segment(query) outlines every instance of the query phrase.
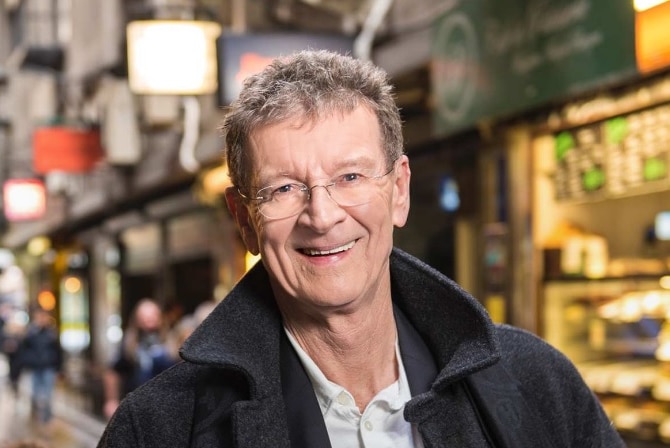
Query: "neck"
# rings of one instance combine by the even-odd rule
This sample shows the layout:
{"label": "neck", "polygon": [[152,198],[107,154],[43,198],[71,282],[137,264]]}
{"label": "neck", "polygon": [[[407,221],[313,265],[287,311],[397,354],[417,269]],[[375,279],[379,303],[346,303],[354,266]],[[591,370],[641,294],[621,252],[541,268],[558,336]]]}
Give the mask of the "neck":
{"label": "neck", "polygon": [[396,329],[391,299],[389,298],[377,304],[372,304],[354,312],[317,318],[300,318],[284,315],[284,324],[296,340],[329,380],[345,388],[353,395],[360,410],[363,411],[369,402],[377,393],[397,380],[398,373],[395,349],[396,337]]}

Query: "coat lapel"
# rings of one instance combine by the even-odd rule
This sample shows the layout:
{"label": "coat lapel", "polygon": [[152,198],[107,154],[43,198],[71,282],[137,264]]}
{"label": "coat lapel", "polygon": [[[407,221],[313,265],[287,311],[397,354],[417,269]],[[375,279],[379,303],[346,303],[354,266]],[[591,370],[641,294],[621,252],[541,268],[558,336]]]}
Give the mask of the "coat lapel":
{"label": "coat lapel", "polygon": [[394,306],[394,312],[401,355],[412,397],[429,391],[432,384],[437,376],[438,371],[434,360],[430,352],[417,332],[397,306]]}
{"label": "coat lapel", "polygon": [[306,448],[311,447],[330,448],[330,442],[325,423],[311,383],[301,363],[286,336],[282,334],[280,350],[280,359],[282,390],[292,448]]}

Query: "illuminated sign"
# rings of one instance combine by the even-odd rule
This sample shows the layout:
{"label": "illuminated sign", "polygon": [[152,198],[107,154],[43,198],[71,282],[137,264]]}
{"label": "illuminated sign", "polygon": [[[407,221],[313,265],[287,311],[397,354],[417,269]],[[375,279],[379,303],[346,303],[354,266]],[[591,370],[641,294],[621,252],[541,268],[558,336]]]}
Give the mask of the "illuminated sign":
{"label": "illuminated sign", "polygon": [[131,22],[127,27],[128,49],[128,75],[130,87],[134,93],[145,94],[195,95],[213,93],[217,90],[217,72],[215,38],[220,34],[221,26],[214,22],[178,20],[146,20]]}
{"label": "illuminated sign", "polygon": [[304,33],[285,33],[245,34],[223,33],[217,41],[219,84],[219,105],[227,106],[238,96],[244,81],[248,77],[259,72],[276,57],[289,54],[304,49],[323,49],[348,54],[353,53],[353,38],[342,35],[314,34]]}
{"label": "illuminated sign", "polygon": [[[643,73],[651,72],[670,65],[670,28],[668,24],[670,20],[670,3],[656,1],[652,4],[644,9],[640,8],[636,14],[636,35],[635,39],[636,45],[636,58],[639,71]],[[646,3],[641,1],[635,3]]]}
{"label": "illuminated sign", "polygon": [[104,158],[99,129],[73,126],[47,126],[37,128],[33,134],[33,169],[35,173],[44,174],[54,171],[78,173],[91,171]]}
{"label": "illuminated sign", "polygon": [[10,221],[21,221],[26,220],[39,219],[44,216],[46,209],[46,193],[44,184],[41,180],[35,179],[10,179],[5,182],[3,186],[3,193],[4,211],[6,219]]}

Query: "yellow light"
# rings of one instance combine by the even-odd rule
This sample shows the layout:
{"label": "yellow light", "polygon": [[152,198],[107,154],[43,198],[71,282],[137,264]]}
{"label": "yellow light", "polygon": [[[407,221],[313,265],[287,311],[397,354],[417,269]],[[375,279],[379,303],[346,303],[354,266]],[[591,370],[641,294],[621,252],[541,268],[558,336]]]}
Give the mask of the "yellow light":
{"label": "yellow light", "polygon": [[222,165],[209,170],[203,177],[203,187],[206,193],[213,194],[223,194],[228,187],[232,186],[226,165]]}
{"label": "yellow light", "polygon": [[73,294],[79,292],[81,288],[81,282],[78,278],[74,277],[69,277],[67,278],[66,278],[63,284],[64,289],[68,292]]}
{"label": "yellow light", "polygon": [[49,238],[44,236],[39,236],[31,239],[30,240],[27,245],[27,252],[34,256],[40,256],[46,253],[51,247],[51,243]]}
{"label": "yellow light", "polygon": [[248,271],[252,268],[254,264],[260,260],[260,255],[255,255],[251,254],[253,253],[247,252],[245,256],[245,270]]}
{"label": "yellow light", "polygon": [[195,95],[213,93],[217,90],[217,74],[216,39],[221,32],[221,26],[215,22],[170,20],[164,21],[152,20],[130,22],[127,27],[128,53],[128,75],[130,88],[134,93],[149,94]]}
{"label": "yellow light", "polygon": [[659,5],[668,1],[669,0],[634,0],[633,2],[635,10],[641,12]]}
{"label": "yellow light", "polygon": [[660,285],[663,289],[670,289],[670,275],[666,275],[666,276],[661,277],[659,281]]}
{"label": "yellow light", "polygon": [[56,299],[54,295],[51,291],[46,290],[39,292],[37,299],[39,306],[46,311],[50,311],[54,310],[56,303]]}

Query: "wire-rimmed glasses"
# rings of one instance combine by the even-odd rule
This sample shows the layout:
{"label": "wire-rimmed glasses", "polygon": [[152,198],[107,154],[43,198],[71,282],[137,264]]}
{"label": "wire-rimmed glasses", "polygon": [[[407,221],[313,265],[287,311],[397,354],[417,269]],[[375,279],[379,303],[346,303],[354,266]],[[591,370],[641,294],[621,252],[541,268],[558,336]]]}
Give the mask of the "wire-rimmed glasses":
{"label": "wire-rimmed glasses", "polygon": [[238,190],[239,194],[248,200],[257,202],[259,212],[268,219],[284,219],[300,213],[311,199],[312,190],[318,187],[325,188],[330,198],[341,207],[350,207],[363,205],[371,201],[376,193],[379,181],[389,175],[395,169],[395,160],[390,169],[382,174],[374,176],[367,176],[363,174],[354,172],[343,174],[331,179],[328,183],[314,185],[310,187],[302,183],[290,183],[278,185],[273,185],[262,188],[252,197],[248,197]]}

